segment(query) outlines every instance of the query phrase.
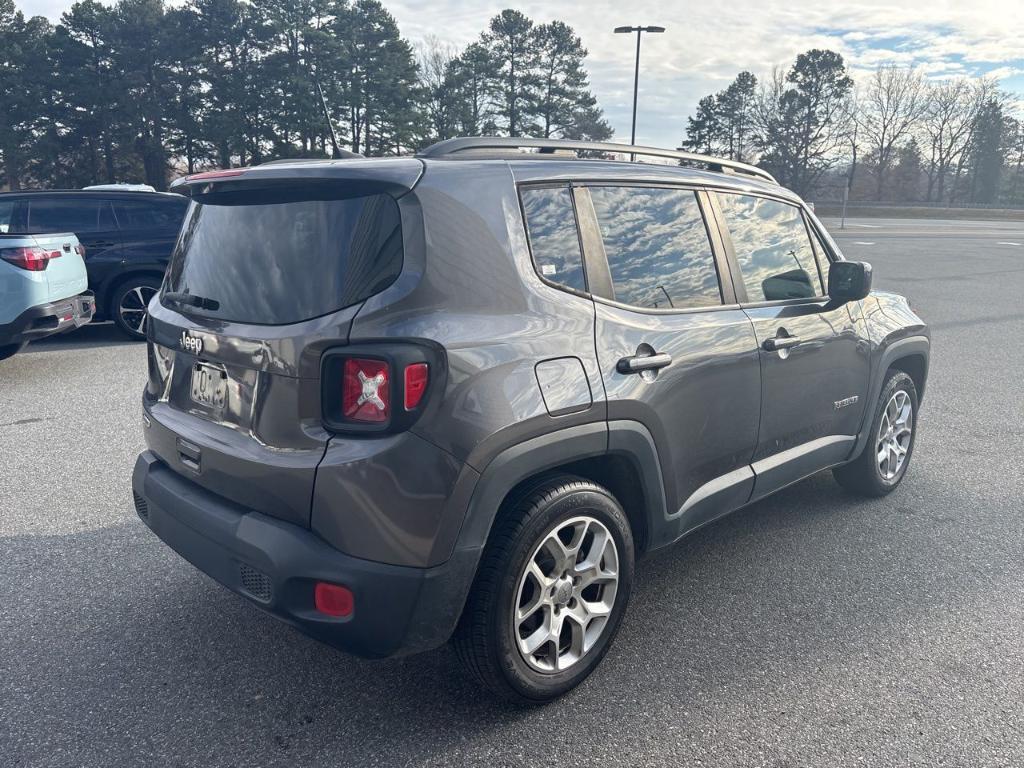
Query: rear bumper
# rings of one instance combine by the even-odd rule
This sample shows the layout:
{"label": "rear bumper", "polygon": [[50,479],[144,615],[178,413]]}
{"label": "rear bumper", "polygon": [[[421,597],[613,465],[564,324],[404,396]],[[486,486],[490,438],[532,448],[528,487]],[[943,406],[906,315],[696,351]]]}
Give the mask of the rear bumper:
{"label": "rear bumper", "polygon": [[[356,655],[376,658],[422,651],[445,643],[453,630],[461,612],[480,552],[473,550],[458,551],[448,562],[429,569],[382,564],[343,554],[306,529],[239,506],[204,489],[168,468],[156,455],[148,451],[139,456],[133,474],[134,499],[139,516],[156,535],[190,563],[232,591],[315,638]],[[317,612],[312,601],[315,581],[326,581],[347,586],[355,596],[353,615],[337,619]]]}
{"label": "rear bumper", "polygon": [[92,321],[95,311],[95,300],[92,291],[86,291],[81,294],[58,301],[35,306],[28,309],[15,318],[11,323],[0,325],[0,345],[14,344],[36,340],[48,336],[77,328]]}

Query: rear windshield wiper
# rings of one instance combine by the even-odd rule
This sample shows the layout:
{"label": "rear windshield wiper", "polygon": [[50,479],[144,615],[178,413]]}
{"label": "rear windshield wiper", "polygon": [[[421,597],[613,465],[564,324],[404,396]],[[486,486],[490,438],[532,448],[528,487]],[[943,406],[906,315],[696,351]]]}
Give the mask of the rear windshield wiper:
{"label": "rear windshield wiper", "polygon": [[178,292],[165,292],[162,298],[170,302],[192,306],[212,311],[216,311],[220,306],[218,301],[193,294]]}

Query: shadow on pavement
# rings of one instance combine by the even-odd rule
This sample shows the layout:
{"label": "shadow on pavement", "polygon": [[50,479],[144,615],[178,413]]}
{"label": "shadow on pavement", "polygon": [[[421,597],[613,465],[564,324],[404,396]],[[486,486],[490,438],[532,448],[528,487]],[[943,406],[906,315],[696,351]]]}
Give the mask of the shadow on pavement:
{"label": "shadow on pavement", "polygon": [[31,343],[23,350],[21,354],[88,348],[92,347],[125,346],[133,346],[143,343],[129,339],[110,321],[100,323],[91,323],[75,330],[51,336]]}

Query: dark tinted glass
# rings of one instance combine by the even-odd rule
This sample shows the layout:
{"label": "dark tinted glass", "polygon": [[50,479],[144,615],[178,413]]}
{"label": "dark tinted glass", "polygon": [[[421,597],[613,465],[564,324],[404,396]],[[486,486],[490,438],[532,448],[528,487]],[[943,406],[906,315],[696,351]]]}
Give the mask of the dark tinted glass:
{"label": "dark tinted glass", "polygon": [[69,197],[70,198],[30,199],[26,232],[35,234],[46,233],[61,233],[68,232],[77,233],[91,232],[112,227],[109,204],[106,200]]}
{"label": "dark tinted glass", "polygon": [[777,201],[753,196],[718,193],[722,208],[733,242],[749,301],[756,302],[815,297],[823,294],[814,255],[801,212],[798,207]]}
{"label": "dark tinted glass", "polygon": [[15,203],[12,199],[5,201],[0,201],[0,233],[8,233],[11,229],[12,220],[14,212]]}
{"label": "dark tinted glass", "polygon": [[586,290],[584,271],[571,192],[567,187],[557,188],[527,188],[522,191],[522,198],[533,257],[538,271],[548,280],[582,291]]}
{"label": "dark tinted glass", "polygon": [[171,199],[158,202],[148,201],[127,201],[119,200],[114,202],[114,208],[116,212],[118,224],[121,229],[138,230],[143,229],[162,230],[160,229],[178,230],[187,208],[187,200],[183,199],[180,201]]}
{"label": "dark tinted glass", "polygon": [[617,300],[634,306],[648,308],[690,308],[721,304],[720,288],[708,236],[696,197],[692,191],[661,188],[617,187],[592,187],[590,191],[604,243]]}
{"label": "dark tinted glass", "polygon": [[187,215],[168,272],[167,290],[186,293],[220,302],[217,310],[171,305],[184,312],[232,321],[265,324],[287,324],[320,316],[358,302],[384,289],[398,276],[402,265],[401,225],[397,203],[387,194],[340,200],[307,200],[254,204],[222,204],[194,203]]}

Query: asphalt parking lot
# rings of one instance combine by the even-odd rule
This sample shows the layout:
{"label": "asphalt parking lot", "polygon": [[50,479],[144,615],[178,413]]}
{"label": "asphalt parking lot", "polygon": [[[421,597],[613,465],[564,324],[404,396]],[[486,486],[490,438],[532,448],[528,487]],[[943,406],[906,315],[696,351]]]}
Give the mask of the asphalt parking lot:
{"label": "asphalt parking lot", "polygon": [[139,400],[146,369],[144,347],[121,341],[109,325],[36,344],[0,367],[0,764],[15,766],[495,765],[650,766],[1019,766],[1024,764],[1024,235],[1024,223],[863,219],[833,231],[848,257],[873,262],[876,287],[904,292],[933,329],[933,360],[912,467],[899,492],[871,503],[846,496],[826,472],[727,518],[639,564],[633,601],[616,645],[589,682],[559,702],[535,711],[511,709],[484,696],[462,673],[450,648],[394,662],[359,661],[311,641],[227,592],[172,553],[137,520],[130,500],[130,470],[142,444]]}

